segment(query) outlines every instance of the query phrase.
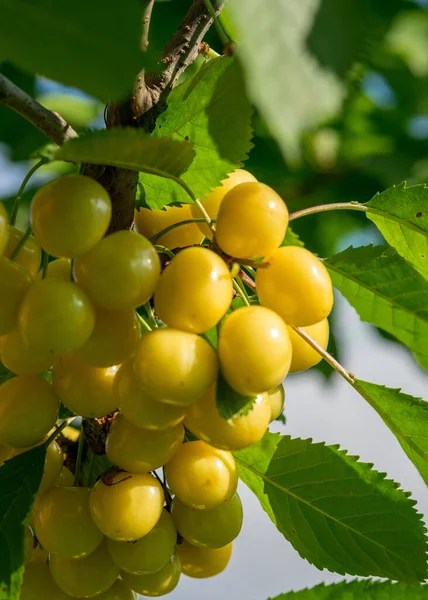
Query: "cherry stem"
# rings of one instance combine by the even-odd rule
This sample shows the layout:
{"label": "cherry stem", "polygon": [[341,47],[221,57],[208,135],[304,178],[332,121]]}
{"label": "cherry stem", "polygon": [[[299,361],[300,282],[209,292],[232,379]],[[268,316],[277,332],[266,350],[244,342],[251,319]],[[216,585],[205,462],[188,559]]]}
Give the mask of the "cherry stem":
{"label": "cherry stem", "polygon": [[206,6],[214,21],[214,24],[217,31],[218,36],[223,46],[228,47],[232,41],[226,31],[217,14],[214,6],[211,0],[204,0]]}
{"label": "cherry stem", "polygon": [[354,376],[349,372],[329,353],[312,338],[303,328],[297,327],[292,326],[292,329],[302,337],[314,350],[320,354],[327,363],[349,383],[353,386],[355,382],[354,381]]}
{"label": "cherry stem", "polygon": [[167,255],[168,257],[172,259],[175,258],[175,254],[170,250],[164,246],[160,245],[156,245],[154,246],[157,252],[163,254]]}
{"label": "cherry stem", "polygon": [[85,440],[84,436],[83,427],[83,422],[82,424],[79,439],[75,470],[75,473],[73,485],[74,487],[78,487],[80,483],[81,470],[84,445]]}
{"label": "cherry stem", "polygon": [[161,479],[156,471],[151,472],[157,480],[158,480],[161,485],[164,492],[166,504],[166,508],[169,513],[172,500],[172,499],[166,484],[165,472],[163,468],[163,474],[164,480]]}
{"label": "cherry stem", "polygon": [[[170,225],[160,231],[150,238],[151,243],[154,244],[158,240],[164,235],[175,229],[184,225],[195,223],[204,223],[207,221],[203,218],[194,218],[192,219],[187,219]],[[212,222],[216,222],[213,218]]]}
{"label": "cherry stem", "polygon": [[149,323],[151,328],[154,329],[158,327],[158,325],[155,318],[153,309],[150,303],[150,301],[148,301],[144,306],[147,313]]}
{"label": "cherry stem", "polygon": [[37,170],[49,161],[45,158],[42,158],[30,169],[25,177],[22,182],[15,200],[12,211],[10,221],[11,225],[15,225],[18,212],[21,200],[27,184],[30,179],[36,170]]}
{"label": "cherry stem", "polygon": [[55,429],[49,437],[45,443],[46,447],[50,445],[54,439],[58,436],[65,427],[77,417],[73,416],[66,419],[58,426]]}
{"label": "cherry stem", "polygon": [[49,255],[44,251],[43,251],[42,270],[42,279],[45,279],[47,275],[49,260]]}
{"label": "cherry stem", "polygon": [[73,258],[74,259],[71,259],[70,277],[70,281],[74,282],[75,280],[74,276],[74,272],[75,260],[77,260]]}
{"label": "cherry stem", "polygon": [[368,212],[370,209],[363,204],[356,202],[345,202],[341,203],[337,203],[325,204],[307,208],[294,212],[289,215],[289,221],[295,220],[299,218],[315,214],[332,211],[341,210],[351,210],[355,211]]}
{"label": "cherry stem", "polygon": [[12,261],[16,259],[20,251],[24,246],[27,240],[31,234],[31,226],[28,226],[21,239],[15,248],[10,257],[11,262]]}
{"label": "cherry stem", "polygon": [[243,282],[250,288],[254,291],[256,291],[256,285],[254,281],[245,271],[241,269],[239,275]]}
{"label": "cherry stem", "polygon": [[138,313],[136,313],[141,325],[142,325],[145,330],[149,332],[152,331],[152,328],[142,316],[137,312]]}
{"label": "cherry stem", "polygon": [[242,283],[242,280],[238,277],[236,277],[233,281],[233,286],[235,290],[241,298],[246,306],[250,306],[250,301],[244,286]]}

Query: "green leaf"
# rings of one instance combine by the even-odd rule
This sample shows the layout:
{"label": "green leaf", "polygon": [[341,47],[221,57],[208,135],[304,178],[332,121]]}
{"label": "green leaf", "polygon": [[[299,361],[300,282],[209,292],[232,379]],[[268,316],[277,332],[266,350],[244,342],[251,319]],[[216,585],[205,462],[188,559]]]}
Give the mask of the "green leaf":
{"label": "green leaf", "polygon": [[355,580],[350,582],[346,581],[329,585],[321,584],[309,589],[281,594],[269,600],[424,600],[428,599],[428,586],[424,585],[420,586],[412,586],[400,583],[372,581],[368,580],[362,581]]}
{"label": "green leaf", "polygon": [[82,463],[82,470],[81,477],[83,486],[92,487],[103,473],[113,466],[113,465],[105,455],[96,455],[90,450],[88,450]]}
{"label": "green leaf", "polygon": [[283,241],[282,240],[281,246],[287,246],[289,245],[294,246],[298,246],[303,247],[304,245],[303,241],[300,239],[299,235],[292,230],[290,226],[288,226],[286,232],[286,234]]}
{"label": "green leaf", "polygon": [[[132,128],[114,128],[88,133],[78,138],[71,139],[59,148],[55,154],[55,159],[76,162],[83,162],[120,167],[138,171],[161,172],[174,176],[179,176],[189,165],[193,161],[194,153],[191,144],[185,141],[177,141],[165,138],[154,138],[139,130]],[[156,176],[157,184],[162,185],[160,177]]]}
{"label": "green leaf", "polygon": [[216,401],[218,410],[221,416],[222,417],[227,420],[236,417],[243,416],[248,413],[257,397],[254,397],[243,396],[231,388],[221,374],[220,374],[217,380],[216,393]]}
{"label": "green leaf", "polygon": [[357,311],[361,319],[378,327],[393,335],[411,350],[420,364],[428,370],[428,282],[391,248],[386,246],[366,246],[358,248],[351,247],[344,251],[331,257],[324,262],[330,273],[334,285]]}
{"label": "green leaf", "polygon": [[404,451],[416,467],[428,486],[428,401],[402,393],[399,389],[392,389],[379,385],[355,379],[355,388],[378,413],[385,423],[397,438]]}
{"label": "green leaf", "polygon": [[318,568],[351,575],[384,577],[408,583],[423,581],[427,574],[425,529],[420,516],[414,509],[415,502],[409,498],[407,493],[397,489],[399,484],[385,479],[385,475],[373,470],[371,465],[361,462],[335,446],[268,433],[260,442],[234,454],[239,467],[239,476],[258,498],[263,508],[280,531],[291,543],[300,555]]}
{"label": "green leaf", "polygon": [[24,535],[26,521],[28,517],[43,474],[46,449],[45,445],[41,445],[23,453],[6,462],[0,469],[0,600],[17,600],[19,596],[19,589],[22,579],[24,556]]}
{"label": "green leaf", "polygon": [[379,229],[388,243],[392,246],[426,278],[428,278],[428,187],[424,185],[416,185],[408,187],[402,183],[374,196],[366,205],[370,210],[365,214]]}
{"label": "green leaf", "polygon": [[42,75],[70,86],[74,86],[105,101],[117,99],[131,90],[135,76],[148,58],[140,49],[141,23],[141,8],[136,0],[118,4],[116,0],[74,0],[70,2],[51,0],[0,0],[0,60],[8,60],[24,70]]}
{"label": "green leaf", "polygon": [[38,101],[49,110],[57,112],[75,129],[82,129],[93,123],[96,118],[103,112],[103,104],[91,98],[87,98],[69,94],[61,93],[50,93],[37,98]]}
{"label": "green leaf", "polygon": [[[157,120],[155,129],[152,135],[157,138],[168,136],[175,140],[188,140],[194,145],[195,157],[192,163],[182,177],[198,198],[203,198],[224,179],[232,171],[241,166],[252,146],[251,107],[245,94],[245,89],[239,64],[231,58],[223,57],[210,61],[193,76],[174,89],[169,96],[167,109]],[[165,180],[161,182],[149,175],[141,174],[140,181],[144,187],[143,201],[148,208],[160,209],[172,203],[187,203],[191,202],[187,194],[174,182]]]}
{"label": "green leaf", "polygon": [[0,362],[0,384],[14,377],[16,375],[13,373],[9,370]]}
{"label": "green leaf", "polygon": [[245,71],[247,88],[250,96],[266,121],[273,135],[286,155],[292,156],[297,153],[301,133],[319,122],[332,116],[340,109],[344,93],[344,89],[341,82],[333,72],[321,66],[306,47],[306,40],[320,4],[320,0],[269,0],[268,8],[265,0],[231,0],[228,8],[238,39],[243,44],[238,51]]}

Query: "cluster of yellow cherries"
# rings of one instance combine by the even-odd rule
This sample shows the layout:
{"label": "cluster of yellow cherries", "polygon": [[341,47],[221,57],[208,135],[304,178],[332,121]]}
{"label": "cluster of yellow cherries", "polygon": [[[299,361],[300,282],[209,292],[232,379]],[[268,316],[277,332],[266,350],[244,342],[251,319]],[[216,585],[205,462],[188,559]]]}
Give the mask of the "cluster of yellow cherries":
{"label": "cluster of yellow cherries", "polygon": [[[66,175],[42,187],[33,198],[30,214],[32,235],[26,236],[8,222],[8,216],[0,204],[0,359],[13,376],[0,385],[0,459],[6,460],[45,441],[58,419],[60,403],[84,419],[113,415],[105,446],[106,455],[113,465],[91,488],[83,487],[63,464],[63,452],[55,440],[48,446],[43,477],[27,527],[25,570],[20,600],[83,598],[95,596],[103,600],[131,600],[135,592],[147,596],[165,595],[175,588],[182,573],[195,578],[211,577],[225,570],[242,524],[242,506],[237,491],[237,471],[233,453],[262,439],[270,422],[280,415],[284,407],[283,378],[289,373],[303,370],[319,362],[320,356],[297,332],[301,327],[324,349],[329,335],[327,317],[333,306],[332,285],[323,263],[303,247],[281,246],[288,226],[288,211],[282,199],[273,190],[239,169],[201,202],[216,227],[200,221],[200,206],[185,206],[135,212],[136,229],[107,234],[113,209],[107,192],[98,182],[81,175]],[[220,373],[232,390],[255,400],[246,414],[225,420],[216,405],[216,387]],[[159,254],[166,251],[168,259],[162,268]],[[217,343],[213,344],[209,331],[217,331]],[[242,299],[241,305],[232,302],[237,293]]]}

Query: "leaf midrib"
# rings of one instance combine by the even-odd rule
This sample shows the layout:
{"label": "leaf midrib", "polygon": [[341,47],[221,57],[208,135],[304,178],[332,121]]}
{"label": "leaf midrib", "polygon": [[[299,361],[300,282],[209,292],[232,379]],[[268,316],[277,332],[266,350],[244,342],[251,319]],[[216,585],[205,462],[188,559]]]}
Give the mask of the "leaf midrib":
{"label": "leaf midrib", "polygon": [[263,473],[261,473],[247,463],[243,462],[240,458],[234,455],[237,462],[257,476],[264,480],[267,483],[287,494],[295,500],[304,504],[311,509],[321,514],[324,518],[329,519],[349,531],[357,535],[383,550],[388,554],[397,558],[400,565],[402,561],[402,557],[383,545],[368,537],[364,534],[340,521],[335,517],[325,512],[308,501],[293,493],[288,489],[283,487],[267,476]]}
{"label": "leaf midrib", "polygon": [[359,280],[353,275],[333,265],[327,261],[323,263],[330,269],[334,271],[340,275],[350,280],[370,292],[375,296],[382,299],[387,302],[393,305],[395,309],[405,312],[410,316],[422,322],[428,326],[428,320],[427,320],[413,312],[406,307],[397,303],[396,300],[381,293],[375,292],[372,287],[368,284],[364,283]]}
{"label": "leaf midrib", "polygon": [[[393,221],[401,225],[403,225],[407,228],[412,230],[418,233],[424,237],[428,240],[428,231],[427,231],[412,223],[408,220],[401,218],[377,208],[371,207],[368,202],[365,206],[367,207],[366,215],[371,213],[379,216],[387,220]],[[410,188],[404,188],[404,190],[408,190]]]}

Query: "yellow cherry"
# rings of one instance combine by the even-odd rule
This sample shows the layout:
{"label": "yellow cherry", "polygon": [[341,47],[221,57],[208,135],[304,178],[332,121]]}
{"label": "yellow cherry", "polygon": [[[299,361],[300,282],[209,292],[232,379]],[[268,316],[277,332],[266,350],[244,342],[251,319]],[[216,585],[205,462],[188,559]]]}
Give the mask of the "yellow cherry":
{"label": "yellow cherry", "polygon": [[280,385],[273,389],[268,392],[268,396],[271,408],[271,417],[270,422],[272,422],[280,416],[283,411],[285,402],[285,395],[284,386]]}
{"label": "yellow cherry", "polygon": [[201,509],[211,509],[230,499],[236,491],[238,480],[236,464],[232,454],[224,450],[218,449],[198,439],[181,445],[173,458],[165,465],[165,472],[168,484],[175,496],[182,502],[191,507]]}
{"label": "yellow cherry", "polygon": [[235,493],[232,498],[218,506],[207,510],[198,510],[190,507],[179,501],[177,497],[174,498],[171,505],[171,515],[179,533],[186,541],[196,546],[204,548],[220,548],[232,542],[239,534],[242,526],[243,518],[243,513],[242,504],[239,495]]}
{"label": "yellow cherry", "polygon": [[115,395],[116,395],[118,407],[126,418],[137,427],[150,430],[162,430],[173,427],[182,422],[185,414],[185,407],[169,404],[161,403],[151,397],[147,389],[143,389],[138,383],[136,375],[133,366],[132,361],[128,361],[121,366],[115,378],[113,389]]}
{"label": "yellow cherry", "polygon": [[299,326],[307,326],[320,322],[330,314],[334,303],[332,283],[327,270],[321,261],[313,254],[305,248],[294,246],[286,246],[277,249],[267,260],[268,268],[258,268],[256,275],[256,281],[257,293],[261,304],[275,311],[288,325]]}
{"label": "yellow cherry", "polygon": [[[39,244],[31,234],[25,242],[14,259],[14,262],[22,266],[29,271],[30,274],[34,276],[39,270],[41,262],[41,249]],[[14,226],[9,227],[8,241],[3,255],[10,258],[25,233]]]}
{"label": "yellow cherry", "polygon": [[90,499],[90,509],[93,520],[102,533],[109,538],[120,541],[134,541],[148,534],[156,524],[161,516],[164,502],[164,493],[161,485],[155,477],[147,473],[141,474],[118,472],[111,475],[109,474],[98,480],[92,489]]}
{"label": "yellow cherry", "polygon": [[218,371],[218,364],[216,352],[210,344],[202,338],[195,334],[170,328],[162,328],[151,331],[143,336],[136,350],[133,362],[136,375],[140,385],[157,401],[178,406],[186,406],[198,401],[216,380]]}
{"label": "yellow cherry", "polygon": [[104,238],[89,252],[76,260],[74,272],[76,280],[88,294],[95,305],[106,310],[123,310],[135,308],[146,303],[152,296],[159,279],[160,269],[160,261],[154,246],[143,236],[133,231],[126,230],[113,233]]}
{"label": "yellow cherry", "polygon": [[[52,278],[59,279],[65,281],[71,281],[71,267],[72,263],[71,259],[65,258],[60,258],[49,262],[45,276],[47,278]],[[43,272],[42,270],[38,272],[37,276],[38,280],[43,278]]]}
{"label": "yellow cherry", "polygon": [[226,317],[220,331],[218,345],[218,351],[222,373],[230,386],[242,395],[253,396],[277,386],[287,374],[290,366],[292,349],[286,325],[282,319],[274,312],[262,306],[249,306],[237,309]]}
{"label": "yellow cherry", "polygon": [[177,552],[181,562],[182,572],[186,575],[193,578],[207,578],[215,576],[225,570],[230,560],[232,553],[232,542],[220,548],[200,548],[191,544],[184,539],[177,547]]}
{"label": "yellow cherry", "polygon": [[18,322],[18,318],[20,307],[24,298],[32,285],[33,279],[27,269],[3,256],[0,259],[0,336],[16,329]]}
{"label": "yellow cherry", "polygon": [[178,584],[181,574],[181,564],[177,554],[173,554],[166,565],[161,569],[155,573],[139,575],[122,572],[121,575],[126,586],[141,595],[151,597],[156,597],[168,594],[174,590]]}
{"label": "yellow cherry", "polygon": [[16,329],[0,338],[0,353],[3,364],[11,371],[16,374],[37,373],[42,373],[48,370],[52,366],[53,360],[52,356],[43,354],[40,350],[33,347],[27,343],[19,329]]}
{"label": "yellow cherry", "polygon": [[[135,220],[137,231],[149,239],[164,229],[173,224],[188,220],[193,218],[189,204],[184,204],[179,207],[166,206],[164,210],[151,210],[143,208],[135,212]],[[178,227],[163,235],[154,242],[171,249],[200,244],[204,237],[196,223],[190,223]]]}
{"label": "yellow cherry", "polygon": [[202,333],[209,330],[217,324],[227,311],[231,303],[233,289],[231,276],[226,264],[219,256],[210,250],[200,247],[191,247],[183,250],[167,265],[160,278],[155,293],[155,309],[160,319],[170,327],[193,333]]}
{"label": "yellow cherry", "polygon": [[96,367],[108,367],[121,364],[134,354],[137,344],[141,337],[141,330],[137,315],[135,310],[131,309],[120,311],[110,311],[98,308],[95,311],[95,325],[91,335],[85,344],[75,352],[75,355],[87,364]]}
{"label": "yellow cherry", "polygon": [[213,386],[201,401],[188,408],[184,424],[197,437],[218,448],[233,451],[244,448],[260,440],[266,432],[271,416],[271,408],[267,393],[257,396],[252,407],[246,415],[225,420],[220,415],[217,408],[215,394],[215,389]]}
{"label": "yellow cherry", "polygon": [[123,415],[118,414],[112,424],[106,439],[106,454],[109,460],[123,470],[135,473],[146,473],[156,470],[171,460],[183,442],[184,436],[184,428],[181,423],[172,428],[161,431],[144,430],[132,424]]}
{"label": "yellow cherry", "polygon": [[288,224],[288,210],[282,198],[272,189],[267,185],[257,182],[241,183],[228,192],[223,199],[217,218],[216,227],[216,242],[223,251],[230,256],[249,259],[270,255],[283,242]]}
{"label": "yellow cherry", "polygon": [[[307,343],[299,334],[289,327],[288,330],[292,348],[292,359],[290,369],[291,373],[303,371],[316,365],[322,360],[322,356]],[[329,339],[329,324],[327,319],[323,319],[321,322],[303,328],[305,332],[319,344],[324,350],[327,348]]]}
{"label": "yellow cherry", "polygon": [[52,372],[52,385],[55,392],[62,403],[74,413],[89,418],[99,418],[113,412],[117,407],[116,399],[113,393],[113,383],[118,367],[99,368],[88,365],[73,356],[67,356],[59,359],[55,362]]}
{"label": "yellow cherry", "polygon": [[[218,214],[221,203],[226,193],[239,184],[247,182],[255,182],[257,181],[255,177],[247,171],[239,169],[230,173],[227,178],[222,181],[220,185],[204,198],[200,200],[211,219],[216,219]],[[199,228],[203,232],[205,236],[211,239],[213,234],[210,228],[205,223],[198,223]],[[191,205],[191,213],[194,218],[201,218],[201,213],[196,205]]]}
{"label": "yellow cherry", "polygon": [[112,209],[109,195],[105,188],[92,178],[83,175],[69,174],[50,182],[38,190],[31,205],[31,221],[33,233],[43,249],[52,256],[74,258],[87,253],[100,241],[107,231],[110,222]]}

